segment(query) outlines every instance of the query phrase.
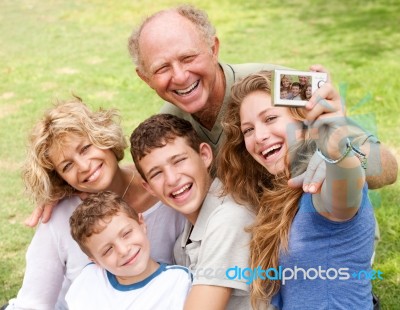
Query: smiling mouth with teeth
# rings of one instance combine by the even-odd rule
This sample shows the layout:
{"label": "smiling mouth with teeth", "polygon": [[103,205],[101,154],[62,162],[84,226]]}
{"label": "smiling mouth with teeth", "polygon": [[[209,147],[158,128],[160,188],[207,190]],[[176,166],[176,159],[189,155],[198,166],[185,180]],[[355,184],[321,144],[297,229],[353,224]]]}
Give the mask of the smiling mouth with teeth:
{"label": "smiling mouth with teeth", "polygon": [[198,79],[196,82],[195,82],[187,88],[183,90],[175,90],[174,92],[177,94],[182,96],[183,95],[187,95],[193,91],[198,86],[200,82]]}
{"label": "smiling mouth with teeth", "polygon": [[84,183],[91,181],[97,177],[99,175],[100,171],[100,166],[99,168],[95,170],[93,174],[91,174],[88,178],[84,180]]}
{"label": "smiling mouth with teeth", "polygon": [[266,159],[276,153],[279,152],[282,147],[282,144],[277,144],[265,150],[260,154]]}
{"label": "smiling mouth with teeth", "polygon": [[177,197],[181,196],[192,187],[192,184],[188,184],[184,186],[180,189],[170,194],[174,198],[179,198]]}

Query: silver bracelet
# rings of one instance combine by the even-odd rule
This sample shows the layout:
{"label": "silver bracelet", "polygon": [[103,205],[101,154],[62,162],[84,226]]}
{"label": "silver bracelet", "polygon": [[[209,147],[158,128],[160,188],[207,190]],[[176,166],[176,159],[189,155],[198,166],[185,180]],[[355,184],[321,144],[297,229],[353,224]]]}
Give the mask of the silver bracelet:
{"label": "silver bracelet", "polygon": [[320,157],[327,162],[331,164],[336,164],[342,161],[349,153],[352,149],[352,146],[350,141],[348,137],[346,140],[346,149],[342,156],[339,158],[335,160],[329,158],[323,154],[319,148],[318,147],[316,151]]}
{"label": "silver bracelet", "polygon": [[[363,145],[369,140],[372,140],[369,142],[374,143],[380,144],[380,142],[378,138],[373,134],[369,134],[365,139],[360,145],[362,146]],[[370,139],[371,138],[373,139]]]}
{"label": "silver bracelet", "polygon": [[366,169],[367,167],[367,158],[366,154],[365,154],[358,149],[354,147],[351,143],[349,138],[346,138],[346,147],[345,151],[341,157],[335,160],[329,158],[323,154],[319,148],[317,148],[317,152],[320,157],[327,162],[331,164],[336,164],[340,162],[346,157],[347,157],[351,150],[352,151],[354,152],[356,157],[360,160],[362,169]]}

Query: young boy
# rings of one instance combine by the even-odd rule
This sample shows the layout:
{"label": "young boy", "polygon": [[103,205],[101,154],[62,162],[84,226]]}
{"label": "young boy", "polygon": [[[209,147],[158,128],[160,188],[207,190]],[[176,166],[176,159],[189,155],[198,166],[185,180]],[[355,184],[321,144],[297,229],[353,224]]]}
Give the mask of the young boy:
{"label": "young boy", "polygon": [[288,91],[285,89],[281,88],[280,91],[280,99],[289,99],[287,98],[288,96]]}
{"label": "young boy", "polygon": [[107,191],[90,195],[79,205],[70,218],[71,234],[82,250],[95,264],[91,263],[86,266],[72,284],[66,296],[69,309],[174,309],[182,309],[188,292],[191,286],[191,277],[188,270],[184,267],[159,264],[150,258],[150,246],[146,233],[146,227],[143,219],[118,196],[112,192]]}
{"label": "young boy", "polygon": [[144,185],[147,190],[166,204],[185,215],[188,220],[184,231],[175,244],[174,255],[177,263],[189,267],[194,274],[193,285],[185,304],[185,309],[195,310],[200,309],[250,309],[249,296],[249,286],[240,275],[229,274],[229,269],[242,270],[248,266],[250,234],[244,230],[254,222],[254,215],[246,207],[238,205],[230,196],[220,196],[220,183],[218,179],[213,180],[209,172],[213,157],[210,145],[202,142],[189,122],[169,114],[159,114],[151,117],[139,125],[131,135],[131,153],[136,166],[145,181]]}

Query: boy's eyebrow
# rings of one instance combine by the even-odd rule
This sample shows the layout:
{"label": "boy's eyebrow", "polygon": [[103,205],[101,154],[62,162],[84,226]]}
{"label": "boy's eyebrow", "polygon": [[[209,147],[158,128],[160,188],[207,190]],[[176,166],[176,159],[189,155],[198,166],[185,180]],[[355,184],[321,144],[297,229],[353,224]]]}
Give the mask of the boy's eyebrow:
{"label": "boy's eyebrow", "polygon": [[158,166],[153,166],[155,167],[152,167],[149,171],[145,172],[146,177],[147,176],[153,172],[154,170],[158,169]]}
{"label": "boy's eyebrow", "polygon": [[[97,250],[97,251],[101,252],[103,251],[109,246],[113,245],[113,243],[112,241],[108,241],[105,243],[100,244]],[[130,226],[129,223],[122,226],[120,227],[117,234],[118,236],[123,234],[129,227]]]}
{"label": "boy's eyebrow", "polygon": [[108,247],[112,245],[112,243],[110,242],[106,242],[108,243],[101,244],[96,250],[96,251],[101,253]]}
{"label": "boy's eyebrow", "polygon": [[[187,152],[183,152],[183,153],[176,154],[167,159],[168,162],[174,161],[176,158],[182,156],[187,155]],[[149,170],[150,171],[145,172],[146,177],[147,176],[153,172],[154,171],[160,168],[158,167],[160,166],[155,166],[153,167]]]}
{"label": "boy's eyebrow", "polygon": [[[92,252],[95,253],[102,253],[107,247],[112,245],[112,242],[108,241],[103,243],[102,243],[99,245],[98,245],[92,249]],[[85,241],[86,245],[89,244],[90,244],[90,237]]]}

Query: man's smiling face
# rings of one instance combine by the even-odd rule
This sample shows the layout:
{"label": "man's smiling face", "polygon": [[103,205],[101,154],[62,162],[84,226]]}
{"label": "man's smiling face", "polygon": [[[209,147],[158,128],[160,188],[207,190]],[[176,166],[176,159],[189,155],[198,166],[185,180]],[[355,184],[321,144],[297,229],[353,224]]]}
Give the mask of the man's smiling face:
{"label": "man's smiling face", "polygon": [[143,27],[139,41],[142,67],[137,70],[138,75],[163,99],[175,105],[182,110],[188,113],[193,114],[206,109],[208,104],[214,96],[218,65],[218,43],[216,39],[213,47],[209,45],[204,37],[192,22],[175,12],[169,12],[156,17]]}

